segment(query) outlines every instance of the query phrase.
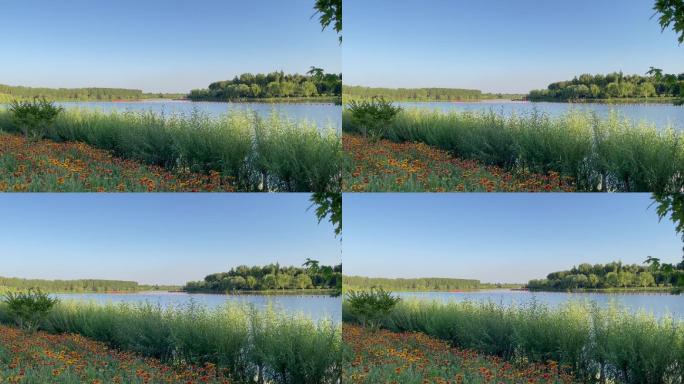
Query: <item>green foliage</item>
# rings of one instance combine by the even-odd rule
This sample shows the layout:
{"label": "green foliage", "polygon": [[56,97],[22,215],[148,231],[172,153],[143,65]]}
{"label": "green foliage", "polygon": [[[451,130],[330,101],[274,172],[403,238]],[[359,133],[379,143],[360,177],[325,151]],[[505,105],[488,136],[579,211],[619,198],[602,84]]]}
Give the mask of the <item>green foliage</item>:
{"label": "green foliage", "polygon": [[657,214],[661,220],[669,215],[669,219],[675,224],[677,233],[681,235],[684,241],[684,193],[678,192],[680,193],[655,193],[653,196],[654,201],[657,205]]}
{"label": "green foliage", "polygon": [[342,87],[342,74],[326,74],[322,69],[313,67],[308,75],[292,74],[286,74],[282,71],[265,74],[258,74],[244,73],[229,80],[215,82],[210,84],[208,89],[192,90],[187,97],[191,100],[198,101],[229,101],[249,99],[286,98],[302,98],[322,96],[331,97],[341,96]]}
{"label": "green foliage", "polygon": [[[684,322],[670,318],[657,319],[644,313],[634,314],[625,309],[613,307],[604,310],[584,302],[572,302],[553,308],[538,304],[523,306],[503,306],[492,303],[454,302],[447,303],[411,301],[401,303],[388,315],[381,320],[381,326],[393,331],[418,331],[446,341],[457,347],[476,350],[483,353],[500,356],[512,362],[544,362],[551,360],[570,367],[579,382],[594,383],[678,383],[684,374],[684,367],[680,363],[684,354]],[[343,321],[361,323],[362,319],[351,308],[351,304],[346,301],[343,305]]]}
{"label": "green foliage", "polygon": [[37,288],[49,292],[98,292],[119,291],[134,292],[140,290],[141,286],[137,282],[131,281],[107,280],[90,279],[68,280],[50,280],[30,279],[12,278],[0,277],[0,289],[4,288],[16,290],[26,290],[30,288]]}
{"label": "green foliage", "polygon": [[[215,118],[197,112],[187,116],[181,115],[161,116],[152,112],[114,112],[107,114],[95,111],[76,109],[63,112],[47,131],[46,137],[55,141],[79,141],[100,149],[110,150],[116,156],[150,164],[162,166],[172,171],[217,172],[225,179],[232,180],[237,189],[244,191],[292,191],[300,192],[323,191],[339,191],[341,173],[339,160],[342,155],[340,137],[334,129],[319,130],[315,125],[307,122],[295,122],[274,114],[266,121],[247,111],[234,112]],[[19,127],[3,116],[4,112],[0,111],[0,129],[12,132],[19,131]]]}
{"label": "green foliage", "polygon": [[488,97],[478,90],[447,88],[400,88],[396,89],[388,88],[377,88],[345,85],[343,88],[344,95],[353,99],[358,98],[362,99],[367,98],[381,97],[389,100],[398,101],[458,101],[477,100]]}
{"label": "green foliage", "polygon": [[575,77],[571,80],[551,83],[545,90],[533,90],[527,95],[527,99],[534,101],[572,101],[598,99],[628,99],[658,97],[676,97],[681,95],[684,90],[684,73],[678,74],[663,74],[661,69],[651,67],[646,73],[650,76],[625,75],[621,72],[610,73],[605,75],[599,74],[595,75],[585,74]]}
{"label": "green foliage", "polygon": [[[599,119],[592,112],[572,111],[554,118],[538,113],[509,117],[493,112],[443,112],[414,109],[400,112],[384,129],[384,138],[397,142],[420,142],[451,152],[455,157],[477,160],[486,164],[500,166],[513,173],[547,174],[552,171],[574,180],[576,189],[580,191],[624,191],[637,192],[680,191],[684,186],[684,150],[682,133],[671,128],[660,129],[654,125],[643,122],[636,123],[613,114],[605,119]],[[346,110],[343,114],[343,132],[361,133],[364,129]]]}
{"label": "green foliage", "polygon": [[45,99],[38,99],[36,98],[31,101],[20,101],[16,100],[12,102],[9,109],[15,122],[21,129],[27,138],[35,140],[41,139],[46,133],[49,127],[63,110],[63,107],[58,107],[52,102],[50,102]]}
{"label": "green foliage", "polygon": [[347,105],[347,109],[351,115],[351,118],[356,125],[359,126],[364,137],[369,136],[373,140],[378,140],[383,137],[387,126],[402,109],[381,97],[374,97],[371,99],[364,99],[359,101],[353,100]]}
{"label": "green foliage", "polygon": [[312,206],[316,206],[315,212],[319,223],[323,220],[327,218],[334,227],[335,236],[340,236],[342,232],[342,197],[341,193],[327,192],[317,192],[312,194],[311,198]]}
{"label": "green foliage", "polygon": [[402,300],[391,293],[381,288],[373,288],[369,290],[357,291],[352,290],[346,293],[346,300],[350,309],[359,320],[364,327],[368,326],[372,330],[377,330],[384,318],[391,314],[396,305]]}
{"label": "green foliage", "polygon": [[38,289],[32,288],[25,292],[19,292],[15,293],[11,292],[5,293],[3,300],[8,315],[19,327],[29,332],[35,331],[41,325],[52,309],[54,305],[58,303],[58,299],[52,298],[47,294]]}
{"label": "green foliage", "polygon": [[[76,333],[88,338],[103,342],[114,348],[160,359],[167,364],[186,363],[201,365],[211,363],[226,369],[234,382],[252,382],[255,378],[262,383],[306,383],[319,384],[336,383],[340,375],[341,363],[341,328],[327,320],[315,322],[307,318],[279,313],[271,309],[261,311],[245,306],[227,306],[211,310],[192,304],[187,306],[164,309],[153,305],[101,305],[69,302],[56,305],[46,318],[42,328],[51,333]],[[6,307],[0,306],[0,320],[6,321]]]}
{"label": "green foliage", "polygon": [[467,289],[479,289],[482,285],[479,280],[471,279],[437,278],[409,278],[411,279],[401,278],[392,279],[386,278],[375,278],[356,276],[343,276],[343,285],[346,287],[353,287],[354,289],[365,290],[373,288],[381,288],[394,291],[443,291]]}
{"label": "green foliage", "polygon": [[61,88],[57,89],[51,88],[33,88],[29,87],[4,85],[0,84],[0,102],[3,102],[2,94],[10,96],[12,100],[19,99],[46,98],[52,100],[75,101],[97,101],[126,100],[136,100],[148,98],[178,98],[182,95],[176,94],[144,93],[140,90],[130,89],[108,88]]}
{"label": "green foliage", "polygon": [[333,29],[339,34],[339,42],[342,43],[342,0],[316,0],[314,7],[316,14],[319,14],[319,21],[324,31],[331,23],[333,25]]}
{"label": "green foliage", "polygon": [[680,0],[656,0],[653,9],[660,14],[659,18],[659,22],[663,31],[672,24],[672,29],[679,35],[678,38],[679,44],[684,43],[684,3]]}
{"label": "green foliage", "polygon": [[278,264],[271,264],[263,266],[251,266],[242,265],[231,269],[227,272],[215,273],[206,276],[203,281],[187,283],[183,290],[190,292],[205,292],[224,293],[228,291],[247,291],[299,289],[340,289],[342,282],[342,265],[328,266],[319,266],[317,261],[308,259],[303,268],[299,267],[282,267]]}
{"label": "green foliage", "polygon": [[531,280],[528,284],[528,288],[532,290],[560,290],[593,289],[634,288],[667,287],[676,286],[681,278],[684,278],[684,268],[679,269],[674,265],[665,263],[661,264],[657,258],[649,257],[644,262],[650,266],[638,265],[624,265],[620,262],[614,262],[606,264],[598,264],[592,265],[587,263],[581,264],[569,270],[550,273],[545,280]]}

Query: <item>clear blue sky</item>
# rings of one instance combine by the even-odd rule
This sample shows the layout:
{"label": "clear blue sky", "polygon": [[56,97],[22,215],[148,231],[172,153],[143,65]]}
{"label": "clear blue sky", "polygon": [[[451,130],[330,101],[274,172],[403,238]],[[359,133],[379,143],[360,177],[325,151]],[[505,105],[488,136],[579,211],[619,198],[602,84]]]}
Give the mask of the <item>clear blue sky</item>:
{"label": "clear blue sky", "polygon": [[91,86],[133,88],[148,91],[186,92],[193,88],[205,87],[211,82],[230,78],[244,72],[268,72],[276,70],[303,73],[313,65],[338,74],[341,70],[341,49],[334,31],[322,32],[317,17],[312,17],[314,0],[209,0],[195,1],[173,0],[129,0],[107,1],[77,0],[64,1],[42,0],[3,1],[0,13],[0,53],[0,84],[58,87],[80,87]]}
{"label": "clear blue sky", "polygon": [[343,64],[345,84],[393,87],[454,87],[479,89],[490,92],[526,92],[532,89],[544,88],[551,82],[569,79],[583,73],[604,73],[622,70],[626,73],[644,74],[652,65],[668,72],[684,73],[684,45],[679,46],[674,33],[669,30],[662,33],[656,17],[651,19],[654,0],[584,0],[562,1],[536,0],[496,0],[482,1],[448,0],[399,1],[389,0],[344,0],[344,47]]}
{"label": "clear blue sky", "polygon": [[0,261],[0,276],[55,279],[94,278],[133,280],[144,283],[181,284],[191,280],[200,280],[207,274],[224,271],[241,264],[260,265],[277,262],[283,265],[301,265],[307,257],[319,260],[324,264],[337,264],[341,262],[340,241],[334,237],[332,226],[326,221],[319,224],[310,206],[308,194],[237,194],[22,194],[2,196],[0,200]]}
{"label": "clear blue sky", "polygon": [[641,263],[649,254],[665,262],[676,263],[682,260],[682,243],[671,222],[664,219],[660,223],[649,194],[526,194],[522,193],[486,194],[396,194],[345,194],[343,199],[344,219],[343,257],[345,274],[382,277],[438,277],[475,278],[485,282],[526,282],[530,279],[544,277],[550,272],[567,269],[584,262],[603,263],[620,260],[625,263]]}

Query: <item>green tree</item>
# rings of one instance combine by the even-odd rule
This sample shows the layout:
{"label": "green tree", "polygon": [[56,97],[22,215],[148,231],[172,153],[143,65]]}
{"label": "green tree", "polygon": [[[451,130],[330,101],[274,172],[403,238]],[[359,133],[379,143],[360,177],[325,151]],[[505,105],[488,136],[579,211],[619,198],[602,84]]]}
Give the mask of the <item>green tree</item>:
{"label": "green tree", "polygon": [[304,289],[311,288],[313,284],[311,279],[308,275],[304,274],[300,274],[296,276],[295,281],[296,288],[300,289]]}
{"label": "green tree", "polygon": [[681,0],[656,0],[653,9],[660,15],[658,19],[661,27],[661,31],[663,31],[671,25],[673,30],[679,35],[678,40],[680,44],[684,42],[684,2]]}
{"label": "green tree", "polygon": [[269,97],[278,97],[282,96],[281,86],[280,83],[274,81],[267,84],[267,93]]}
{"label": "green tree", "polygon": [[655,280],[653,276],[650,272],[642,272],[638,274],[638,280],[639,286],[644,287],[650,287],[655,285]]}
{"label": "green tree", "polygon": [[342,43],[342,0],[316,0],[314,7],[315,11],[314,15],[319,14],[319,21],[324,31],[328,26],[332,24],[333,28],[339,35],[339,42]]}
{"label": "green tree", "polygon": [[613,82],[609,84],[608,84],[606,88],[606,92],[609,98],[610,97],[620,97],[620,87],[618,83],[617,82]]}
{"label": "green tree", "polygon": [[317,192],[312,194],[311,199],[312,204],[309,208],[316,206],[315,214],[316,214],[319,223],[323,220],[327,218],[333,226],[334,230],[335,236],[340,236],[342,232],[342,194],[338,192]]}
{"label": "green tree", "polygon": [[401,110],[401,108],[392,104],[392,102],[386,100],[382,97],[374,97],[374,98],[360,101],[352,100],[348,105],[347,109],[350,111],[352,118],[358,126],[360,126],[364,137],[369,136],[372,141],[376,141],[383,137],[385,130],[387,126]]}
{"label": "green tree", "polygon": [[293,95],[297,86],[294,83],[289,81],[285,81],[280,84],[280,95],[285,97],[289,97]]}
{"label": "green tree", "polygon": [[14,100],[10,105],[9,109],[16,124],[20,126],[26,138],[33,140],[41,139],[46,133],[48,129],[64,108],[56,106],[53,102],[48,101],[44,98],[35,98],[31,101],[24,101]]}
{"label": "green tree", "polygon": [[301,84],[301,94],[305,97],[307,97],[316,96],[318,92],[316,85],[312,82],[311,81],[307,81]]}
{"label": "green tree", "polygon": [[7,312],[20,328],[28,332],[33,332],[38,328],[59,300],[55,298],[51,298],[48,294],[43,292],[39,289],[30,288],[28,291],[15,293],[11,292],[5,294],[3,301],[6,307]]}

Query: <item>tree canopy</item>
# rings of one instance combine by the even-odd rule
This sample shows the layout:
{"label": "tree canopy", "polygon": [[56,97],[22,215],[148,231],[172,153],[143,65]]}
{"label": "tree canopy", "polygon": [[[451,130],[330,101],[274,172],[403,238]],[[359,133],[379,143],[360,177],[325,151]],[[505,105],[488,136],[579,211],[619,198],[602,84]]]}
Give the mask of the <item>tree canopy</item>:
{"label": "tree canopy", "polygon": [[148,98],[157,98],[176,97],[181,96],[175,94],[145,93],[141,90],[133,89],[111,88],[35,88],[29,87],[4,85],[0,84],[0,102],[13,99],[45,98],[50,100],[75,101],[96,101],[100,100],[104,101],[119,100],[136,100]]}
{"label": "tree canopy", "polygon": [[192,100],[201,101],[225,101],[249,99],[278,98],[286,98],[295,97],[299,98],[340,96],[342,89],[342,75],[326,73],[321,68],[311,67],[306,75],[296,74],[286,74],[282,71],[265,74],[258,74],[244,73],[230,80],[218,81],[210,84],[207,89],[193,89],[187,97]]}
{"label": "tree canopy", "polygon": [[643,75],[626,75],[621,72],[615,72],[604,75],[600,74],[595,75],[585,74],[575,77],[571,80],[551,83],[545,90],[532,90],[526,98],[533,101],[571,101],[599,99],[641,98],[664,97],[675,97],[684,96],[684,73],[676,74],[664,74],[661,69],[652,67]]}
{"label": "tree canopy", "polygon": [[334,30],[339,36],[339,42],[342,43],[342,0],[316,0],[314,7],[315,11],[315,15],[319,15],[319,21],[324,31],[328,26],[332,25]]}
{"label": "tree canopy", "polygon": [[448,88],[384,88],[356,86],[346,86],[345,84],[343,93],[353,98],[366,98],[381,97],[389,100],[400,101],[448,101],[477,100],[481,99],[483,95],[480,90]]}
{"label": "tree canopy", "polygon": [[394,279],[388,278],[378,278],[355,276],[344,276],[343,279],[345,288],[365,290],[373,288],[380,288],[393,291],[443,291],[469,289],[477,289],[481,287],[480,280],[470,279],[440,278],[398,278]]}
{"label": "tree canopy", "polygon": [[249,266],[243,265],[232,268],[227,272],[214,273],[206,276],[203,281],[188,282],[183,289],[188,292],[200,292],[223,293],[235,291],[249,291],[322,289],[341,290],[342,278],[342,265],[329,266],[321,265],[316,260],[308,259],[300,267],[290,266],[284,267],[276,263],[263,266]]}
{"label": "tree canopy", "polygon": [[583,263],[568,270],[555,272],[548,274],[546,279],[536,280],[531,280],[527,287],[531,290],[563,290],[586,289],[635,288],[664,287],[674,287],[684,284],[684,261],[677,265],[665,263],[661,263],[659,259],[654,257],[649,257],[644,260],[644,265],[631,264],[627,265],[617,262],[605,264],[595,264]]}
{"label": "tree canopy", "polygon": [[684,1],[680,0],[656,0],[655,4],[653,8],[659,16],[658,20],[663,31],[671,25],[673,30],[679,35],[678,38],[679,44],[684,43]]}
{"label": "tree canopy", "polygon": [[340,236],[342,233],[342,195],[338,192],[317,192],[312,194],[310,201],[312,202],[312,207],[315,207],[315,213],[319,223],[323,220],[327,218],[329,222],[333,225],[335,236]]}
{"label": "tree canopy", "polygon": [[30,289],[40,289],[47,292],[73,292],[77,293],[92,292],[133,292],[150,289],[167,289],[173,287],[165,287],[141,285],[133,281],[107,280],[97,279],[58,280],[28,279],[0,277],[0,289],[4,289],[24,291]]}

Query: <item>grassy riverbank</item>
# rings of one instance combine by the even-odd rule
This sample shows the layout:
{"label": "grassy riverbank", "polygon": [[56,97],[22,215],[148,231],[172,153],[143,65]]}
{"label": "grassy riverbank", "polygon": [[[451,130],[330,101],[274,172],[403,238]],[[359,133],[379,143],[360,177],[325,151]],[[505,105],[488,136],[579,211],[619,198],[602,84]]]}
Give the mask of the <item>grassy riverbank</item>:
{"label": "grassy riverbank", "polygon": [[344,151],[346,155],[342,185],[343,191],[364,192],[488,192],[533,192],[544,191],[548,192],[573,191],[574,187],[568,177],[562,179],[557,173],[551,172],[546,175],[535,174],[527,172],[508,171],[498,166],[484,164],[475,160],[467,160],[452,156],[449,152],[418,142],[408,142],[398,143],[387,140],[373,142],[358,135],[345,133],[342,138]]}
{"label": "grassy riverbank", "polygon": [[270,289],[268,290],[238,290],[222,292],[217,292],[209,290],[205,291],[193,291],[191,292],[183,290],[177,290],[179,292],[211,294],[226,295],[224,294],[233,295],[286,295],[337,295],[340,291],[336,289]]}
{"label": "grassy riverbank", "polygon": [[111,151],[98,149],[81,142],[57,142],[50,140],[29,141],[22,136],[0,132],[0,191],[27,192],[115,192],[194,191],[235,191],[236,187],[231,179],[224,178],[217,172],[205,173],[176,170],[170,171],[163,167],[114,156]]}
{"label": "grassy riverbank", "polygon": [[[294,122],[277,115],[265,120],[247,112],[236,112],[216,118],[201,115],[162,117],[153,113],[106,113],[82,110],[66,110],[47,131],[46,138],[56,142],[81,143],[107,151],[116,157],[158,167],[171,172],[171,176],[160,175],[161,179],[188,174],[192,175],[188,182],[194,182],[194,175],[202,175],[207,179],[199,183],[198,188],[205,182],[223,190],[254,191],[339,191],[341,144],[339,136],[334,129],[320,130],[314,125],[303,122]],[[21,132],[7,111],[0,111],[0,130],[13,133]],[[117,173],[116,169],[109,171],[105,169],[92,172],[95,178]],[[9,150],[6,155],[13,158],[21,155],[21,149]],[[83,172],[76,172],[79,178]]]}
{"label": "grassy riverbank", "polygon": [[[199,366],[214,366],[233,383],[248,383],[258,377],[265,382],[278,383],[336,383],[341,373],[341,327],[328,321],[315,322],[310,319],[267,310],[259,311],[246,306],[229,306],[212,310],[192,305],[180,308],[166,309],[151,305],[100,305],[85,303],[67,302],[56,305],[39,328],[51,334],[77,334],[94,341],[99,341],[114,349],[156,359],[162,363],[171,365],[184,364]],[[4,306],[0,304],[0,322],[7,324],[13,323]],[[11,351],[6,358],[13,359],[17,357]]]}
{"label": "grassy riverbank", "polygon": [[[658,129],[654,125],[643,123],[636,124],[613,115],[605,119],[600,119],[589,113],[574,111],[555,118],[537,114],[506,117],[493,112],[453,112],[445,113],[421,110],[404,110],[383,129],[383,138],[397,143],[420,142],[449,152],[455,157],[475,160],[484,164],[498,166],[509,172],[524,172],[544,175],[554,171],[561,178],[570,177],[578,191],[631,191],[650,192],[680,190],[684,184],[681,176],[684,172],[684,147],[681,133],[672,129]],[[346,110],[343,114],[343,132],[359,134],[363,131],[350,117]]]}
{"label": "grassy riverbank", "polygon": [[147,358],[134,353],[117,351],[110,348],[104,343],[95,341],[76,334],[50,334],[43,331],[28,334],[17,328],[0,325],[0,382],[15,383],[45,383],[62,384],[85,383],[129,383],[133,384],[154,383],[231,383],[223,371],[210,364],[203,366],[196,366],[180,363],[173,365],[162,363],[159,359]]}
{"label": "grassy riverbank", "polygon": [[[444,304],[433,302],[410,301],[400,303],[381,323],[382,327],[394,332],[420,332],[447,342],[454,347],[474,350],[487,355],[497,356],[511,362],[545,362],[550,360],[568,368],[579,382],[611,382],[620,383],[669,383],[680,382],[684,376],[684,321],[668,318],[657,319],[647,314],[634,314],[619,308],[602,309],[585,303],[569,303],[556,308],[539,305],[505,307],[491,303],[456,302]],[[343,305],[343,321],[355,323],[360,320],[346,301]]]}
{"label": "grassy riverbank", "polygon": [[497,357],[483,355],[471,350],[454,348],[444,341],[416,332],[392,332],[385,330],[372,332],[352,324],[344,324],[343,329],[343,337],[345,344],[351,348],[354,356],[353,361],[344,368],[343,382],[363,384],[386,383],[418,384],[429,383],[465,383],[474,384],[497,383],[509,384],[526,383],[543,383],[552,384],[571,383],[573,378],[554,362],[542,363],[524,363],[512,364]]}

